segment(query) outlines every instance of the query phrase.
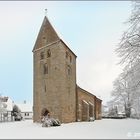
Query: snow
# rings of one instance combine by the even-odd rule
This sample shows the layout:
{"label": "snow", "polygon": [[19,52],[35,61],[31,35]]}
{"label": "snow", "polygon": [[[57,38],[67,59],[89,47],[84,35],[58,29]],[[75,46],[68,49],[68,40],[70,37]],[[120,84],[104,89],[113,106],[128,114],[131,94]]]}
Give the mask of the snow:
{"label": "snow", "polygon": [[89,103],[89,104],[93,106],[95,105],[90,102]]}
{"label": "snow", "polygon": [[121,139],[125,138],[130,139],[140,139],[140,120],[132,119],[103,119],[101,120],[97,120],[93,122],[77,122],[73,123],[63,124],[61,126],[55,127],[42,127],[41,124],[37,123],[33,123],[32,120],[28,120],[19,122],[9,122],[1,123],[0,126],[0,132],[2,132],[0,135],[0,139],[49,139],[76,139],[99,139],[97,138],[104,139]]}
{"label": "snow", "polygon": [[89,105],[88,102],[84,101],[86,100],[81,100],[86,104]]}
{"label": "snow", "polygon": [[0,101],[1,99],[2,103],[6,105],[5,107],[6,111],[12,111],[13,107],[13,100],[12,102],[11,98],[4,96],[0,96]]}
{"label": "snow", "polygon": [[6,109],[8,111],[12,111],[13,107],[13,102],[8,96],[8,100],[9,101],[5,102],[7,106]]}
{"label": "snow", "polygon": [[20,108],[21,112],[33,112],[32,109],[32,104],[26,103],[22,103],[24,104],[15,104]]}

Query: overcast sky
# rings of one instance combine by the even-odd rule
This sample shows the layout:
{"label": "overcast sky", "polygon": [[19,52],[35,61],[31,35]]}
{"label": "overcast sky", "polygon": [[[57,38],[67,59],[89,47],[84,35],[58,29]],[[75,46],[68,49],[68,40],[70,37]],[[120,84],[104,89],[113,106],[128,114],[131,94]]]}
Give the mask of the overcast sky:
{"label": "overcast sky", "polygon": [[131,2],[129,1],[68,1],[22,1],[0,1],[0,94],[9,96],[16,102],[23,102],[23,100],[32,101],[33,83],[33,69],[32,50],[38,34],[41,25],[44,17],[44,9],[48,8],[48,17],[53,26],[58,33],[58,34],[75,53],[78,57],[77,58],[77,82],[80,87],[85,89],[93,93],[102,99],[104,103],[110,99],[110,93],[112,89],[112,82],[118,75],[121,71],[121,67],[117,64],[118,60],[117,56],[114,51],[118,44],[122,34],[127,28],[124,22],[129,18],[131,11]]}

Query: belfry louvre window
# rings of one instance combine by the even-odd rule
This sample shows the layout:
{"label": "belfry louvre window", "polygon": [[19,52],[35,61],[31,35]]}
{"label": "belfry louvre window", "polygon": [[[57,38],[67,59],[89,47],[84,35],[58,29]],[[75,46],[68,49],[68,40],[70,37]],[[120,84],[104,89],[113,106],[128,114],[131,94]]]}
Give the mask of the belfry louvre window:
{"label": "belfry louvre window", "polygon": [[42,39],[43,46],[45,46],[47,41],[45,35]]}
{"label": "belfry louvre window", "polygon": [[46,64],[44,64],[43,68],[43,72],[44,74],[48,74],[48,65]]}
{"label": "belfry louvre window", "polygon": [[51,57],[51,53],[50,48],[47,52],[47,58]]}
{"label": "belfry louvre window", "polygon": [[40,55],[40,59],[44,59],[44,52],[41,52]]}

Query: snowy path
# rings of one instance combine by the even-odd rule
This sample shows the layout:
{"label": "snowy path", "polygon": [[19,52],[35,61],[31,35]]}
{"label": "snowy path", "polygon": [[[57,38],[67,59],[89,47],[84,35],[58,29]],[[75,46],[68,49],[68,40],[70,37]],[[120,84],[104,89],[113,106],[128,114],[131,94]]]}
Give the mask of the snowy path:
{"label": "snowy path", "polygon": [[69,138],[74,139],[72,138],[88,139],[86,138],[92,139],[97,138],[95,139],[101,138],[105,139],[110,138],[114,138],[116,139],[123,138],[140,139],[140,120],[126,119],[118,120],[108,119],[105,119],[101,120],[97,120],[93,122],[79,122],[75,123],[63,124],[59,127],[56,127],[42,128],[40,124],[36,124],[34,123],[30,120],[18,122],[0,123],[0,139],[26,139],[26,138],[31,139],[49,139],[54,138],[58,139],[65,138]]}

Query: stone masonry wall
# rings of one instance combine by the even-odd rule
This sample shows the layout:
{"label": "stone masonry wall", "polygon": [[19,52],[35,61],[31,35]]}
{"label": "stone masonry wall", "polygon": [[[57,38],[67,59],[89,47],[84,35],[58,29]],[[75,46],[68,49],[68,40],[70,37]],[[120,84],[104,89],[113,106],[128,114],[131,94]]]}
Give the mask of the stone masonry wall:
{"label": "stone masonry wall", "polygon": [[[52,117],[57,118],[62,122],[72,122],[76,120],[76,77],[75,79],[76,73],[76,58],[69,52],[72,60],[71,64],[65,57],[66,57],[66,48],[60,41],[58,42],[43,48],[35,52],[34,53],[34,108],[34,121],[39,121],[40,119],[41,113],[44,108],[48,108],[46,109],[51,113]],[[47,67],[47,72],[48,73],[44,74],[44,65],[48,66]],[[51,55],[50,57],[47,57],[48,53],[47,55],[48,50],[50,51]],[[71,70],[70,75],[66,72],[68,72],[68,68],[69,66]],[[41,53],[45,54],[43,59],[41,59]]]}
{"label": "stone masonry wall", "polygon": [[101,99],[100,101],[97,97],[81,88],[77,86],[77,99],[78,97],[77,104],[77,121],[89,121],[91,117],[92,120],[93,118],[96,119],[101,119]]}

